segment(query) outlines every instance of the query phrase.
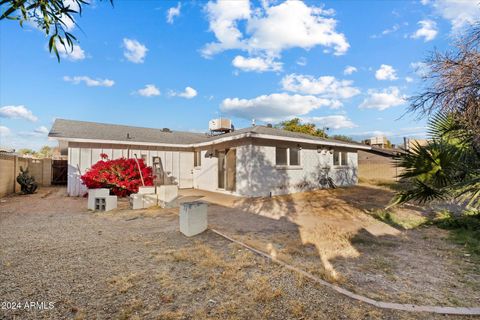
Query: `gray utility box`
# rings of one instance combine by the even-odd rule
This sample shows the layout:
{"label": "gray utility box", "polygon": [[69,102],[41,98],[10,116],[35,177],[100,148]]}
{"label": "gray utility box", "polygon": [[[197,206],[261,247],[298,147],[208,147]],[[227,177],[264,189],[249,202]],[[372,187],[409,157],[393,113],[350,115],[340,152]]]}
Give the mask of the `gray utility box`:
{"label": "gray utility box", "polygon": [[189,237],[194,236],[201,233],[206,230],[208,225],[207,218],[207,214],[208,204],[203,202],[187,202],[180,204],[180,214],[179,218],[180,232]]}

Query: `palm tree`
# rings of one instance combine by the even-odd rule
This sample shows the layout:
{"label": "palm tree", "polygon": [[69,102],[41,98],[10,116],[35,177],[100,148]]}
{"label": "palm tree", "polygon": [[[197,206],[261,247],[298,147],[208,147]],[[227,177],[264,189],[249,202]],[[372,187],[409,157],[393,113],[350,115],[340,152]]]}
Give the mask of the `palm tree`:
{"label": "palm tree", "polygon": [[464,204],[476,210],[480,209],[480,155],[475,142],[475,134],[452,114],[436,114],[429,123],[428,132],[430,139],[429,143],[424,146],[416,145],[398,159],[399,166],[404,168],[404,172],[400,176],[401,180],[406,186],[405,190],[398,193],[394,199],[393,205],[411,201],[416,201],[423,203],[438,199],[452,199]]}

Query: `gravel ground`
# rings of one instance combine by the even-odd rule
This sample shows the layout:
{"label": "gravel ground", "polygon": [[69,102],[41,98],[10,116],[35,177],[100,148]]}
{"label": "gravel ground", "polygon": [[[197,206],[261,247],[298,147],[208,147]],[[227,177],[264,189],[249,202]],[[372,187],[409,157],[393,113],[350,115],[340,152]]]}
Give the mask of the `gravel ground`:
{"label": "gravel ground", "polygon": [[[247,199],[231,198],[219,199],[218,195],[206,193],[204,199],[216,203],[209,208],[210,225],[252,246],[331,282],[335,282],[353,291],[374,299],[392,302],[432,305],[475,307],[480,305],[480,268],[465,248],[449,240],[449,231],[430,226],[424,226],[408,230],[391,226],[373,218],[368,212],[384,208],[394,194],[389,190],[366,186],[317,191],[270,198]],[[394,209],[395,214],[417,222],[428,209],[409,206]],[[196,190],[191,190],[190,195],[202,193]]]}
{"label": "gravel ground", "polygon": [[[0,309],[0,319],[247,319],[437,319],[461,318],[438,315],[406,313],[378,309],[347,298],[327,288],[320,286],[229,242],[209,231],[193,238],[185,238],[177,231],[178,211],[161,209],[138,211],[124,210],[106,214],[86,213],[86,199],[64,197],[64,189],[44,188],[36,195],[6,197],[0,203],[0,301],[3,307],[10,307],[12,302],[19,302],[22,308],[15,310]],[[38,310],[42,303],[53,303],[53,309]],[[38,302],[37,307],[25,308],[25,302]],[[218,208],[212,219],[219,214]]]}

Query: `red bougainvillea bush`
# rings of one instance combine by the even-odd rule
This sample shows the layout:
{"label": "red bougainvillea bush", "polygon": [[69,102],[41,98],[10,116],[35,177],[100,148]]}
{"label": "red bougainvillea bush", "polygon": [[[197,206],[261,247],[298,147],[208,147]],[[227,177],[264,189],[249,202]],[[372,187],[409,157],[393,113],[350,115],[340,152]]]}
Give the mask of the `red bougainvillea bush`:
{"label": "red bougainvillea bush", "polygon": [[[85,186],[90,189],[95,188],[109,188],[112,193],[120,197],[124,197],[137,192],[142,183],[136,159],[130,159],[122,158],[113,160],[109,160],[107,154],[101,154],[102,159],[93,165],[81,178]],[[145,186],[152,186],[155,177],[152,173],[152,168],[145,165],[143,159],[137,159],[143,176]]]}

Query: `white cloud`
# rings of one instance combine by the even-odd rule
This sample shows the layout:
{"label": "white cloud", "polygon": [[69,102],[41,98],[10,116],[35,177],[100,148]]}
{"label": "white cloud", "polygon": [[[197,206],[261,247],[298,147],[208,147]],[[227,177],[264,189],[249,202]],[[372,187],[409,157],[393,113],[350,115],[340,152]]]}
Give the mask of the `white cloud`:
{"label": "white cloud", "polygon": [[411,77],[407,77],[409,76],[405,77],[405,81],[408,83],[410,83],[414,81],[415,80]]}
{"label": "white cloud", "polygon": [[406,97],[402,95],[397,87],[391,87],[380,91],[371,89],[367,91],[368,95],[360,105],[359,108],[373,109],[377,109],[381,111],[388,109],[388,108],[404,104],[406,101]]}
{"label": "white cloud", "polygon": [[352,66],[346,66],[343,72],[345,76],[346,75],[350,75],[353,74],[353,73],[358,71],[356,67]]}
{"label": "white cloud", "polygon": [[16,106],[10,105],[12,106],[5,106],[1,108],[0,109],[0,117],[4,118],[19,119],[25,119],[34,122],[38,120],[38,118],[37,117],[33,115],[32,111],[26,108],[25,106],[21,105]]}
{"label": "white cloud", "polygon": [[392,27],[385,29],[379,34],[375,34],[370,37],[375,39],[377,38],[381,38],[384,36],[395,33],[403,27],[406,26],[408,26],[409,23],[408,22],[404,22],[400,24],[398,23],[394,24]]}
{"label": "white cloud", "polygon": [[4,126],[0,126],[0,137],[6,137],[10,135],[11,133],[10,129],[8,127]]}
{"label": "white cloud", "polygon": [[398,24],[393,25],[391,28],[386,29],[382,31],[382,35],[385,35],[396,32],[397,31],[400,29],[400,25]]}
{"label": "white cloud", "polygon": [[44,126],[41,126],[35,129],[34,130],[35,133],[42,135],[47,135],[49,133],[49,129],[48,128]]}
{"label": "white cloud", "polygon": [[232,60],[232,65],[241,70],[246,71],[264,72],[269,71],[282,71],[282,63],[274,61],[273,58],[262,58],[258,57],[248,58],[238,55]]}
{"label": "white cloud", "polygon": [[176,7],[172,7],[167,10],[167,21],[169,24],[173,24],[174,20],[174,18],[180,15],[181,5],[181,4],[179,1]]}
{"label": "white cloud", "polygon": [[315,109],[322,107],[327,107],[334,108],[338,107],[338,101],[316,97],[312,95],[292,95],[285,93],[275,93],[268,95],[262,95],[252,99],[228,98],[223,100],[220,108],[222,112],[241,118],[248,119],[255,119],[265,121],[276,121],[285,119],[300,115],[304,115]]}
{"label": "white cloud", "polygon": [[434,39],[438,33],[437,26],[436,22],[432,20],[422,20],[417,23],[421,26],[420,27],[411,37],[415,39],[424,38],[425,43]]}
{"label": "white cloud", "polygon": [[210,30],[214,33],[218,42],[207,44],[202,51],[204,55],[209,56],[224,50],[233,49],[247,49],[242,39],[243,35],[237,26],[237,20],[249,19],[251,14],[249,1],[223,1],[213,2],[211,1],[206,4],[205,10],[208,16]]}
{"label": "white cloud", "polygon": [[332,115],[330,116],[308,117],[303,117],[302,119],[304,122],[315,123],[317,127],[327,127],[333,129],[340,129],[353,128],[358,126],[350,120],[350,119],[343,115]]}
{"label": "white cloud", "polygon": [[191,99],[198,95],[197,91],[193,88],[188,86],[188,87],[185,88],[183,92],[178,92],[172,91],[168,94],[171,96],[175,96],[182,97],[187,99]]}
{"label": "white cloud", "polygon": [[304,57],[299,57],[301,58],[297,59],[296,64],[297,64],[301,66],[306,66],[307,64],[307,59]]}
{"label": "white cloud", "polygon": [[290,74],[285,76],[282,80],[281,83],[284,90],[306,94],[322,95],[324,98],[347,99],[352,97],[360,93],[359,89],[352,86],[353,81],[347,80],[338,80],[332,76],[321,76],[317,78],[307,75]]}
{"label": "white cloud", "polygon": [[108,79],[104,79],[96,78],[98,79],[93,79],[87,76],[76,76],[72,77],[68,76],[64,76],[63,79],[64,81],[73,83],[74,84],[78,84],[82,82],[84,82],[86,86],[93,87],[99,87],[97,86],[106,87],[111,87],[116,83],[112,80]]}
{"label": "white cloud", "polygon": [[410,64],[410,66],[415,72],[418,76],[422,77],[426,76],[429,72],[429,68],[427,64],[423,62],[414,62]]}
{"label": "white cloud", "polygon": [[480,6],[478,1],[474,0],[434,0],[430,1],[423,1],[422,3],[425,5],[431,5],[436,13],[445,19],[450,21],[452,28],[452,32],[458,32],[460,31],[469,25],[475,24],[480,18]]}
{"label": "white cloud", "polygon": [[58,51],[61,58],[66,59],[71,61],[75,61],[82,60],[86,58],[85,52],[79,45],[75,44],[74,43],[72,47],[62,45],[61,43],[57,41],[56,43],[56,47]]}
{"label": "white cloud", "polygon": [[396,71],[392,66],[384,64],[383,63],[377,71],[376,70],[375,76],[377,80],[394,80],[398,79],[397,74],[396,76]]}
{"label": "white cloud", "polygon": [[124,52],[124,56],[130,61],[134,63],[143,63],[147,52],[148,51],[147,47],[136,40],[132,39],[124,38],[123,41]]}
{"label": "white cloud", "polygon": [[137,90],[136,93],[142,96],[147,97],[158,96],[161,94],[159,89],[153,84],[147,84],[144,88]]}
{"label": "white cloud", "polygon": [[[320,45],[332,50],[335,55],[344,54],[350,46],[343,34],[336,31],[337,20],[331,17],[333,11],[314,6],[310,7],[301,1],[288,0],[277,5],[264,0],[262,8],[250,8],[250,1],[209,1],[205,7],[209,22],[210,29],[215,35],[217,42],[208,43],[202,50],[203,56],[210,56],[229,49],[238,49],[246,51],[254,55],[261,54],[278,58],[283,50],[296,47],[307,49]],[[239,23],[245,25],[244,30],[240,30]]]}

